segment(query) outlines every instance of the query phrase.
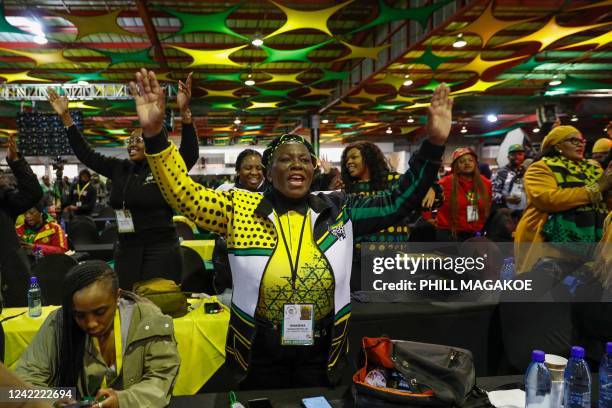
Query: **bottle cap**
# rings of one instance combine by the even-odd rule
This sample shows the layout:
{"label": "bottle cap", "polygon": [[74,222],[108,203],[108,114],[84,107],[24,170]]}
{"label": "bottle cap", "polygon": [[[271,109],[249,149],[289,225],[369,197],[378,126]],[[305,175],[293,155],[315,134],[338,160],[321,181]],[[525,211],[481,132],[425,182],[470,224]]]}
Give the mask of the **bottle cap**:
{"label": "bottle cap", "polygon": [[606,345],[606,353],[612,353],[612,342],[608,342]]}
{"label": "bottle cap", "polygon": [[37,277],[33,276],[31,277],[30,278],[30,284],[37,284],[38,282]]}
{"label": "bottle cap", "polygon": [[541,363],[545,361],[545,352],[540,350],[533,350],[532,353],[532,361],[536,362]]}
{"label": "bottle cap", "polygon": [[573,346],[571,349],[571,357],[573,358],[577,358],[581,359],[585,357],[585,351],[583,347],[577,346]]}

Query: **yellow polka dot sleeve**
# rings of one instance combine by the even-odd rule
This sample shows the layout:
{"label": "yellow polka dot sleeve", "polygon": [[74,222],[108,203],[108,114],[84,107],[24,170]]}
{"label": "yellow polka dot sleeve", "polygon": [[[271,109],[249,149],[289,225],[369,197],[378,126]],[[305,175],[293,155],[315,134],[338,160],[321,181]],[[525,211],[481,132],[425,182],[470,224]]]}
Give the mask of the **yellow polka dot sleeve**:
{"label": "yellow polka dot sleeve", "polygon": [[176,147],[171,143],[168,147],[158,153],[146,155],[150,167],[163,196],[171,207],[193,221],[199,226],[205,229],[225,236],[227,232],[227,226],[233,217],[232,192],[224,191],[216,191],[205,187],[195,182],[188,176],[185,164]]}

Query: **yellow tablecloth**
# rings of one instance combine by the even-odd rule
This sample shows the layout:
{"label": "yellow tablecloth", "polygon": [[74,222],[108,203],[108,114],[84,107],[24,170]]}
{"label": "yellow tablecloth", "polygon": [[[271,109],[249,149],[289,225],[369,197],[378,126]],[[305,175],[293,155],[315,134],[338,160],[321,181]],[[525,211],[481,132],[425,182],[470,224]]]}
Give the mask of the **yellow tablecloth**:
{"label": "yellow tablecloth", "polygon": [[[225,359],[225,344],[229,319],[229,313],[227,309],[217,314],[205,314],[203,305],[199,304],[197,308],[180,318],[174,320],[175,335],[181,360],[181,364],[173,395],[193,395],[204,385],[223,363]],[[50,312],[58,308],[58,306],[45,306],[41,318],[30,318],[27,314],[27,308],[5,308],[0,316],[0,320],[26,312],[20,316],[4,322],[3,326],[5,333],[5,365],[13,367],[36,333]]]}
{"label": "yellow tablecloth", "polygon": [[181,245],[194,249],[202,258],[203,261],[211,261],[214,248],[215,244],[215,240],[181,240]]}

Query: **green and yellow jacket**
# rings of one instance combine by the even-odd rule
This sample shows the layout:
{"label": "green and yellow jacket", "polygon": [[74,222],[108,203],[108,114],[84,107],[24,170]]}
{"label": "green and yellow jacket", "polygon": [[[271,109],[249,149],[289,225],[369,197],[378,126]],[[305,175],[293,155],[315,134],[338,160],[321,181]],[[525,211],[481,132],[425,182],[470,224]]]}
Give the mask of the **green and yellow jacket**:
{"label": "green and yellow jacket", "polygon": [[[261,194],[238,190],[218,191],[205,188],[189,178],[185,165],[176,148],[167,141],[166,134],[162,134],[145,140],[148,162],[162,193],[170,205],[204,229],[223,235],[226,239],[234,286],[229,329],[226,346],[227,362],[243,376],[248,372],[251,347],[257,328],[255,316],[260,304],[260,294],[266,291],[261,287],[265,274],[271,273],[267,268],[277,250],[284,251],[278,228],[279,215],[269,193]],[[333,278],[333,282],[329,286],[332,318],[331,345],[328,355],[328,377],[335,383],[338,363],[348,350],[347,332],[350,315],[350,275],[355,237],[369,234],[396,223],[419,206],[429,187],[435,182],[444,148],[425,141],[418,152],[412,156],[409,169],[401,178],[395,187],[370,197],[351,195],[340,192],[310,194],[307,198],[310,234],[319,254],[317,261],[323,262]]]}

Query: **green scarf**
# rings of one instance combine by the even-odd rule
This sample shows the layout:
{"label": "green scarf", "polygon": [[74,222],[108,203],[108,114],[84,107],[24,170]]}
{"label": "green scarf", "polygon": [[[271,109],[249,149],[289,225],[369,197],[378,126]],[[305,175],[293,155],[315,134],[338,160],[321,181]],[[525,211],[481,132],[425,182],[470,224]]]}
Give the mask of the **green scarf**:
{"label": "green scarf", "polygon": [[[603,222],[607,215],[607,209],[604,201],[598,203],[579,206],[569,210],[550,214],[543,228],[542,233],[547,242],[554,242],[567,243],[572,242],[595,243],[601,240],[603,232]],[[561,156],[543,158],[543,160],[553,173],[559,188],[572,188],[583,187],[597,182],[603,173],[601,168],[590,163],[586,160],[575,162]]]}

